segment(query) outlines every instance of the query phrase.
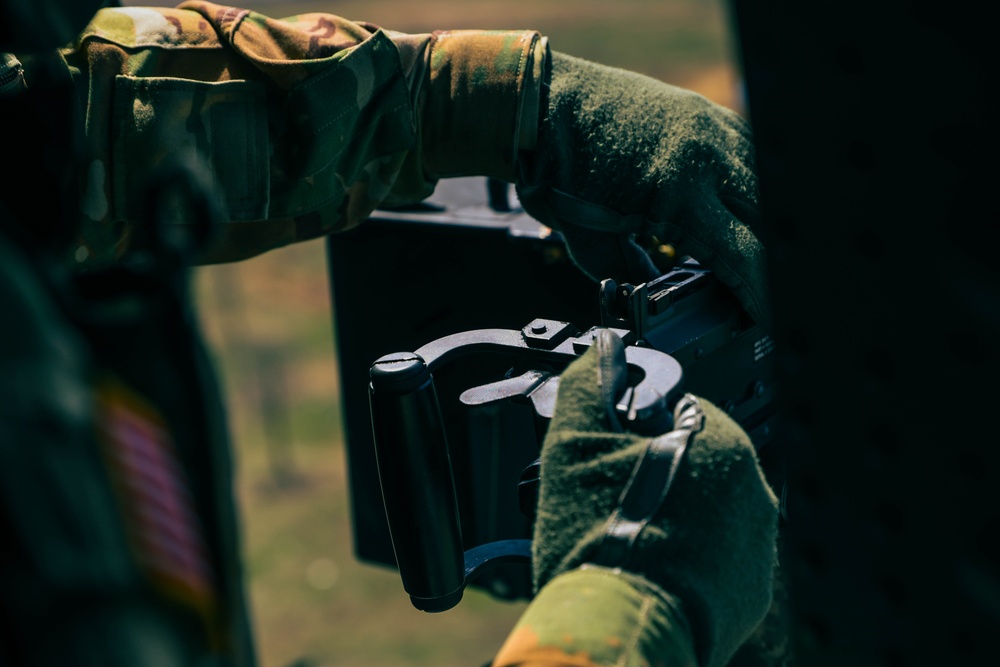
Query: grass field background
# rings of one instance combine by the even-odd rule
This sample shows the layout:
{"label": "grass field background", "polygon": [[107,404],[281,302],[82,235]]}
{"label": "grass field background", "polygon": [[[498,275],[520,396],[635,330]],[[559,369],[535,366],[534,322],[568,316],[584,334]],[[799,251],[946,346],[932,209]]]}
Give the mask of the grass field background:
{"label": "grass field background", "polygon": [[[254,622],[262,666],[401,667],[478,667],[489,662],[525,604],[500,602],[472,590],[455,610],[433,616],[413,610],[394,571],[358,562],[353,556],[334,349],[336,329],[331,319],[323,242],[316,241],[274,251],[241,263],[200,268],[195,276],[199,311],[226,390],[238,465],[238,483]],[[450,28],[535,28],[549,36],[552,48],[600,62],[635,70],[697,91],[741,112],[737,73],[724,5],[720,0],[584,0],[549,2],[542,0],[385,0],[313,2],[260,1],[241,4],[274,17],[322,10],[400,31],[418,32]]]}

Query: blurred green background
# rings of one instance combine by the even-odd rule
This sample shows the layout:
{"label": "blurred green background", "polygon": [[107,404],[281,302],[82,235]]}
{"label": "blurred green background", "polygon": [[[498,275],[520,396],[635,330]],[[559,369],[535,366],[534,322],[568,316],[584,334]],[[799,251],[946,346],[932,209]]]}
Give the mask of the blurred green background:
{"label": "blurred green background", "polygon": [[[332,323],[323,241],[315,241],[273,251],[241,263],[200,268],[196,277],[196,296],[204,327],[226,392],[236,453],[245,552],[253,615],[262,667],[310,666],[363,667],[479,667],[490,661],[525,604],[496,601],[473,590],[456,609],[432,616],[413,610],[394,571],[356,561],[353,552]],[[725,4],[720,0],[381,0],[320,2],[261,0],[241,4],[276,18],[320,10],[400,31],[415,32],[454,28],[535,28],[547,35],[554,50],[634,70],[699,92],[742,113],[738,73]],[[129,5],[174,3],[128,1]]]}

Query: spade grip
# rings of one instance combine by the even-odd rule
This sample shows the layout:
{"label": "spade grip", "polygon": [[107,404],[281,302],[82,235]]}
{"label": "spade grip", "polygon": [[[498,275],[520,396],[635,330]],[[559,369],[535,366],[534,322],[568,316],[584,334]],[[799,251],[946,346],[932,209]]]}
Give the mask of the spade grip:
{"label": "spade grip", "polygon": [[[471,352],[496,351],[511,353],[523,362],[566,366],[593,343],[596,327],[581,336],[569,323],[537,319],[521,330],[483,329],[446,336],[421,347],[417,352],[398,352],[381,357],[371,366],[369,392],[377,466],[392,544],[403,585],[416,609],[431,612],[445,611],[458,604],[468,581],[488,567],[511,561],[530,562],[530,539],[495,541],[463,552],[458,503],[444,425],[432,374],[435,369]],[[634,432],[658,434],[671,429],[671,408],[681,393],[682,368],[670,355],[648,348],[629,346],[625,348],[626,361],[639,380],[627,388],[615,407],[623,425]],[[551,418],[559,376],[540,375],[540,384],[550,383],[547,390],[534,391],[531,398],[538,415]],[[612,330],[624,337],[629,332]],[[510,386],[522,384],[515,378]]]}
{"label": "spade grip", "polygon": [[465,570],[457,500],[443,422],[432,377],[424,360],[414,353],[395,353],[381,358],[371,367],[370,401],[379,476],[396,560],[405,589],[417,609],[431,612],[449,609],[461,600],[465,584]]}

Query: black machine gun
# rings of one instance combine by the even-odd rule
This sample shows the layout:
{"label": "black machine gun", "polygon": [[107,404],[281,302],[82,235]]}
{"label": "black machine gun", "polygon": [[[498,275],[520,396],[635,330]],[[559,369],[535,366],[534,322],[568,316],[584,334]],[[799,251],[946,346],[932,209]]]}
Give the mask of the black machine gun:
{"label": "black machine gun", "polygon": [[[612,328],[625,342],[631,385],[617,403],[624,424],[639,433],[657,434],[669,430],[672,403],[685,391],[707,398],[732,415],[750,435],[774,484],[780,482],[780,458],[772,441],[775,415],[771,340],[741,309],[729,292],[699,263],[685,258],[657,280],[635,286],[605,281],[598,287],[587,281],[574,287],[590,294],[596,313],[577,307],[570,318],[557,291],[533,306],[537,313],[505,328],[476,327],[477,306],[493,306],[497,322],[510,323],[519,297],[516,279],[505,296],[503,276],[489,275],[477,293],[475,269],[463,284],[474,286],[468,309],[437,317],[422,342],[410,331],[400,331],[398,350],[410,345],[413,352],[378,350],[360,378],[356,352],[344,349],[373,341],[341,334],[340,357],[347,424],[356,546],[360,558],[398,567],[407,593],[418,610],[443,611],[458,603],[467,584],[482,588],[502,599],[530,598],[530,537],[537,491],[540,446],[554,408],[560,372],[589,346],[598,328]],[[547,258],[562,243],[541,230],[534,236],[526,232],[534,222],[515,211],[494,211],[492,219],[476,208],[448,221],[443,211],[385,214],[395,237],[417,231],[431,254],[452,239],[488,275],[490,258],[480,254],[503,237],[498,253],[524,252],[519,271],[554,271]],[[340,294],[337,259],[347,262],[365,243],[338,248],[338,240],[331,240],[331,261],[335,305]],[[362,419],[356,410],[370,407],[366,443],[350,421]],[[435,298],[448,299],[447,291],[418,289],[432,313]],[[377,538],[364,522],[381,513]],[[467,267],[455,266],[447,279],[460,280]],[[366,397],[357,395],[361,379],[368,389]],[[449,320],[470,322],[468,327],[449,325]],[[372,447],[365,458],[360,446]],[[594,325],[583,330],[575,322]],[[462,295],[450,295],[461,305]]]}

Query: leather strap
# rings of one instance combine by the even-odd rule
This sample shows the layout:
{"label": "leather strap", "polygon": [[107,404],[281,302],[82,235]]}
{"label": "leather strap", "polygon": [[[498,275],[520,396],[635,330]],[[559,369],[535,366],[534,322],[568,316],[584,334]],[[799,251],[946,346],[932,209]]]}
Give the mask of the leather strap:
{"label": "leather strap", "polygon": [[689,444],[694,435],[701,431],[704,425],[704,414],[696,398],[686,393],[678,403],[674,410],[675,427],[673,431],[649,440],[645,452],[636,464],[615,508],[606,524],[603,539],[596,544],[587,562],[605,567],[630,569],[630,560],[634,546],[645,527],[663,505],[683,460]]}
{"label": "leather strap", "polygon": [[648,220],[645,214],[641,213],[622,214],[609,207],[587,201],[551,187],[544,195],[551,211],[560,220],[569,221],[577,226],[596,231],[620,233],[640,233],[648,227]]}

